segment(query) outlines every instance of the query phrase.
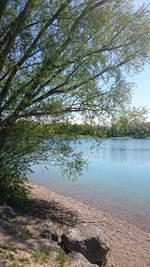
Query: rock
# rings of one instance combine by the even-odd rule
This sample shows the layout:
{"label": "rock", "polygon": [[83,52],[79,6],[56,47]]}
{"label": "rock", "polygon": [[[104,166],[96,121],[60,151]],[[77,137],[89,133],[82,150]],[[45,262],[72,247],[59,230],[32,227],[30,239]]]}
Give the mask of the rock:
{"label": "rock", "polygon": [[69,267],[98,267],[96,266],[98,265],[92,264],[89,262],[88,261],[83,255],[84,254],[78,253],[73,253],[69,254],[71,262],[70,263]]}
{"label": "rock", "polygon": [[48,223],[44,224],[44,225],[41,231],[40,236],[45,239],[50,239],[54,241],[58,242],[58,234],[56,228],[53,223]]}
{"label": "rock", "polygon": [[97,227],[86,224],[80,224],[82,225],[78,225],[74,228],[70,228],[66,230],[62,236],[62,245],[65,251],[68,253],[75,251],[76,252],[82,253],[90,263],[99,265],[100,267],[102,264],[106,264],[106,256],[109,250],[109,247],[105,244],[103,235],[99,229]]}
{"label": "rock", "polygon": [[10,206],[6,205],[2,205],[4,206],[0,206],[0,218],[5,219],[9,217],[14,217],[15,215],[14,211],[13,210]]}

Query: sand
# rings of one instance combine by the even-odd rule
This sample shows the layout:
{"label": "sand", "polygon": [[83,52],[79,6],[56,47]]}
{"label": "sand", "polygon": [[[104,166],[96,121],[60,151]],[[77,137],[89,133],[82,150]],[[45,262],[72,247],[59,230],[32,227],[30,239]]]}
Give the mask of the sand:
{"label": "sand", "polygon": [[150,233],[145,232],[135,226],[123,221],[118,218],[111,215],[95,209],[87,205],[73,199],[63,194],[57,193],[45,188],[45,187],[34,184],[32,188],[31,194],[33,198],[43,199],[49,202],[56,202],[57,204],[56,216],[62,216],[62,221],[67,219],[67,210],[68,212],[68,225],[69,223],[70,214],[69,211],[70,211],[72,215],[71,219],[73,222],[73,213],[74,215],[75,224],[78,223],[86,222],[90,224],[94,224],[102,230],[105,236],[106,240],[110,247],[110,252],[108,258],[108,262],[107,267],[112,267],[110,266],[119,267],[146,267],[150,266]]}
{"label": "sand", "polygon": [[[14,257],[21,257],[25,257],[29,259],[29,263],[25,266],[40,267],[38,266],[56,267],[60,266],[56,261],[45,264],[40,264],[34,261],[33,257],[33,253],[41,241],[36,235],[36,232],[45,221],[53,221],[61,233],[67,227],[72,227],[80,223],[89,223],[89,226],[93,224],[100,228],[103,231],[106,241],[110,248],[110,250],[106,267],[146,267],[150,266],[150,233],[144,231],[134,225],[131,224],[107,213],[96,209],[63,194],[58,193],[39,185],[31,183],[30,186],[30,199],[31,199],[29,207],[24,207],[23,210],[24,214],[17,214],[16,218],[10,222],[17,226],[17,232],[25,233],[18,229],[26,230],[26,234],[30,233],[31,238],[28,239],[17,239],[17,237],[11,236],[5,233],[0,228],[0,244],[8,244],[14,242],[17,248],[13,253]],[[0,267],[4,266],[0,261]],[[33,233],[34,239],[31,234],[31,233]],[[3,252],[0,256],[5,254]],[[24,238],[24,234],[21,235]],[[18,258],[15,259],[18,261]]]}

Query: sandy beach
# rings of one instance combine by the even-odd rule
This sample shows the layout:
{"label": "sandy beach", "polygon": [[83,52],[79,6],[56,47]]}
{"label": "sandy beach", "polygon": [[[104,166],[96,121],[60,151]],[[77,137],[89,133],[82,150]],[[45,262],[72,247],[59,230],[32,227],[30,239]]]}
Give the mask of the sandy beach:
{"label": "sandy beach", "polygon": [[[17,227],[19,227],[18,221],[25,228],[33,232],[35,232],[45,220],[51,220],[61,232],[67,227],[71,227],[81,223],[87,223],[90,225],[94,224],[103,231],[106,241],[110,248],[110,251],[108,257],[107,267],[146,267],[150,266],[150,233],[143,231],[135,226],[123,221],[116,217],[91,207],[63,194],[58,193],[39,185],[31,183],[30,186],[30,193],[31,207],[24,210],[27,216],[18,215],[14,220],[14,224],[17,223]],[[13,241],[18,247],[17,249],[19,257],[23,254],[30,259],[31,249],[37,247],[38,238],[32,238],[27,241],[16,242],[16,239],[10,239],[10,235],[5,235],[1,229],[0,234],[0,244],[4,243],[8,244]],[[54,263],[42,264],[35,263],[31,261],[25,266],[61,266]],[[8,265],[0,265],[1,266],[10,266]]]}
{"label": "sandy beach", "polygon": [[[111,250],[108,257],[108,262],[107,267],[115,266],[116,267],[146,267],[150,266],[150,234],[145,232],[138,228],[124,221],[119,220],[117,217],[113,217],[109,214],[95,209],[62,194],[57,193],[46,188],[38,185],[34,184],[31,191],[31,197],[39,199],[43,199],[49,202],[56,202],[59,208],[56,212],[60,212],[63,220],[66,216],[67,210],[73,212],[74,216],[75,223],[87,222],[90,224],[96,224],[102,230],[109,245]],[[64,210],[64,216],[62,215]],[[65,222],[64,225],[65,228]]]}

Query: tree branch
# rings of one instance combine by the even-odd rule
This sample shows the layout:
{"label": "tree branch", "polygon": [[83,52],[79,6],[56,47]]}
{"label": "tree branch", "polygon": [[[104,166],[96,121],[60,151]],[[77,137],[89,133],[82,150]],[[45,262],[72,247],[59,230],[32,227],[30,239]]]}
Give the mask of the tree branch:
{"label": "tree branch", "polygon": [[17,71],[21,66],[28,58],[30,55],[30,54],[35,47],[38,42],[42,36],[43,34],[46,30],[53,22],[61,13],[66,7],[71,0],[66,0],[65,3],[60,6],[60,7],[48,22],[45,24],[36,37],[33,41],[29,48],[27,50],[24,55],[20,60],[13,68],[9,77],[0,95],[0,98],[3,102],[3,100],[7,94],[9,89],[9,87]]}
{"label": "tree branch", "polygon": [[2,17],[7,5],[8,1],[9,0],[1,0],[0,3],[0,22],[2,18]]}
{"label": "tree branch", "polygon": [[[32,0],[28,0],[27,4],[26,5],[22,11],[18,16],[13,24],[13,28],[11,28],[7,35],[8,42],[7,40],[6,45],[0,56],[1,60],[0,65],[0,74],[2,70],[7,56],[11,49],[15,39],[19,32],[21,28],[24,23],[26,17],[29,13],[31,10],[32,4],[33,6],[33,2]],[[3,95],[2,93],[1,98]]]}

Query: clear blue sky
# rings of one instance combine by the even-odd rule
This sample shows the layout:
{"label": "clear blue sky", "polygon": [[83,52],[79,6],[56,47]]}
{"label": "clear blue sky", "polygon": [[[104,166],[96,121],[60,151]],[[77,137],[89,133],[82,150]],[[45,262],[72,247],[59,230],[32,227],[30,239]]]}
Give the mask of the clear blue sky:
{"label": "clear blue sky", "polygon": [[146,65],[143,71],[138,74],[135,75],[129,78],[128,77],[128,81],[134,82],[135,84],[135,86],[133,94],[132,104],[135,106],[147,106],[150,111],[150,64],[148,65]]}
{"label": "clear blue sky", "polygon": [[[134,82],[136,87],[135,88],[134,90],[132,102],[134,106],[147,106],[150,112],[150,63],[146,65],[145,66],[144,70],[140,73],[128,79],[129,81]],[[150,4],[150,0],[133,0],[135,5],[136,6],[138,7],[142,5],[143,4]]]}
{"label": "clear blue sky", "polygon": [[[145,64],[144,70],[138,74],[128,78],[128,81],[134,82],[136,87],[135,87],[133,95],[132,104],[137,107],[142,106],[147,106],[150,112],[150,63],[146,65]],[[143,5],[141,4],[150,4],[150,0],[133,0],[136,7]],[[150,119],[150,114],[149,112],[149,117]]]}

